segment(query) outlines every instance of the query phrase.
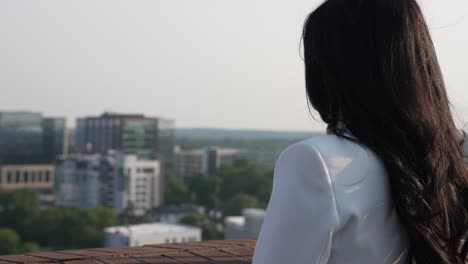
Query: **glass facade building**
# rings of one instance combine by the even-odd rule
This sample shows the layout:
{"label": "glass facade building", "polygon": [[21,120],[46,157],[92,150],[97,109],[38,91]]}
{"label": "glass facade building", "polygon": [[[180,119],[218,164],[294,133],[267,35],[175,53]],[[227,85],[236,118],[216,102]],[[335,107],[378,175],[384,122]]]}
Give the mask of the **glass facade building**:
{"label": "glass facade building", "polygon": [[95,153],[106,154],[110,150],[120,151],[127,154],[134,154],[143,159],[151,159],[156,158],[163,161],[163,169],[172,169],[174,141],[174,121],[165,119],[146,117],[144,115],[132,114],[121,114],[105,113],[98,117],[91,117],[81,118],[77,120],[76,135],[75,139],[77,150],[82,153]]}
{"label": "glass facade building", "polygon": [[42,113],[26,112],[0,112],[0,164],[45,164],[52,163],[57,156],[64,154],[67,147],[66,134],[66,125],[65,118],[43,118]]}

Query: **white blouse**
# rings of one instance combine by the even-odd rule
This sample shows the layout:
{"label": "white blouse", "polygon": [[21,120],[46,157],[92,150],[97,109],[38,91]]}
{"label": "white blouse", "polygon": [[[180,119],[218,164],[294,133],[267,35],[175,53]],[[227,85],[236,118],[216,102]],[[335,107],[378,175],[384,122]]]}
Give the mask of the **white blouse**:
{"label": "white blouse", "polygon": [[320,263],[355,264],[404,263],[407,255],[408,241],[406,234],[398,219],[392,203],[387,172],[379,158],[371,151],[350,141],[331,134],[310,139],[294,144],[282,152],[275,166],[273,190],[254,254],[253,264],[313,264]]}

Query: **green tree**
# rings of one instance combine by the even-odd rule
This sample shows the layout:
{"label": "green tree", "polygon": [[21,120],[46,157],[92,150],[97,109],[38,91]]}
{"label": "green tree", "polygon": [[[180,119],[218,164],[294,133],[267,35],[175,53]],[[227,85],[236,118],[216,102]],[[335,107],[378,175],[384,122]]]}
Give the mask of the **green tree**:
{"label": "green tree", "polygon": [[1,228],[0,231],[0,255],[11,254],[19,253],[21,244],[20,243],[20,238],[18,234],[13,230],[8,228]]}
{"label": "green tree", "polygon": [[177,205],[189,202],[189,193],[187,185],[178,177],[172,174],[169,174],[166,180],[164,195],[164,200],[166,204],[173,204]]}
{"label": "green tree", "polygon": [[135,224],[148,223],[147,219],[143,216],[139,216],[134,214],[135,209],[134,204],[130,202],[126,209],[118,215],[118,221],[120,225],[128,225]]}
{"label": "green tree", "polygon": [[225,207],[224,214],[226,216],[237,216],[242,214],[242,210],[245,208],[257,208],[259,203],[257,199],[254,197],[250,195],[244,194],[238,194],[233,197],[227,202]]}
{"label": "green tree", "polygon": [[118,225],[117,213],[113,209],[107,208],[84,209],[70,208],[49,208],[43,210],[29,221],[24,233],[27,234],[22,238],[26,241],[34,241],[43,247],[57,249],[87,248],[92,247],[98,247],[102,245],[102,229],[109,226]]}
{"label": "green tree", "polygon": [[205,206],[208,210],[215,207],[219,201],[219,190],[221,181],[218,177],[214,176],[196,176],[192,178],[190,184],[190,188],[191,192],[195,194],[195,198],[198,204]]}
{"label": "green tree", "polygon": [[202,228],[202,236],[203,240],[223,240],[224,238],[224,233],[220,225],[216,224],[212,222],[207,222],[209,223],[204,224]]}
{"label": "green tree", "polygon": [[239,194],[247,194],[257,198],[257,200],[263,203],[268,203],[269,198],[271,193],[273,173],[271,170],[265,167],[253,164],[245,160],[236,160],[233,164],[224,166],[221,167],[216,174],[221,180],[220,191],[220,197],[222,201],[226,202]]}
{"label": "green tree", "polygon": [[19,232],[19,236],[23,236],[27,220],[34,216],[38,213],[40,209],[39,196],[37,192],[33,190],[27,189],[16,190],[14,193],[8,193],[0,192],[0,208],[3,208],[0,212],[0,226],[8,227]]}
{"label": "green tree", "polygon": [[196,212],[191,214],[190,214],[180,219],[179,224],[194,226],[200,226],[204,218],[204,215],[200,213]]}
{"label": "green tree", "polygon": [[21,253],[26,253],[37,252],[41,250],[38,244],[33,242],[26,242],[21,245]]}

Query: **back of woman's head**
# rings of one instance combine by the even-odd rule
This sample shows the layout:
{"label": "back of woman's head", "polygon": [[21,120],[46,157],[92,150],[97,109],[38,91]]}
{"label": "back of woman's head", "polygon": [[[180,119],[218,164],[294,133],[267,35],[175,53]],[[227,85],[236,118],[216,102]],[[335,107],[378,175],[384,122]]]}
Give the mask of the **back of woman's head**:
{"label": "back of woman's head", "polygon": [[431,38],[421,10],[415,0],[328,0],[309,16],[304,29],[304,44],[307,92],[310,102],[335,134],[345,137],[341,128],[346,127],[360,143],[374,151],[383,161],[389,174],[394,204],[402,223],[405,227],[410,239],[410,261],[420,264],[443,263],[465,263],[468,247],[466,242],[468,221],[468,186],[463,157],[460,134],[454,124],[444,83]]}

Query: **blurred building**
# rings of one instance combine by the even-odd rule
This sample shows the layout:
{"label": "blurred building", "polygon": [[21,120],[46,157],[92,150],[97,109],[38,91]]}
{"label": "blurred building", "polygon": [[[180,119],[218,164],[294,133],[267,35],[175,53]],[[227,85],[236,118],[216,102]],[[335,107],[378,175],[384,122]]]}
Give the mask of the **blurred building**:
{"label": "blurred building", "polygon": [[203,158],[204,152],[202,149],[190,150],[181,150],[178,148],[176,148],[174,156],[175,163],[174,170],[175,174],[180,177],[186,180],[191,177],[204,174],[203,169]]}
{"label": "blurred building", "polygon": [[24,188],[40,190],[50,190],[53,188],[54,180],[54,167],[51,165],[2,165],[0,168],[0,189],[7,191],[12,191]]}
{"label": "blurred building", "polygon": [[0,164],[51,164],[57,156],[66,154],[68,149],[67,142],[67,134],[65,118],[44,118],[41,113],[31,112],[0,112]]}
{"label": "blurred building", "polygon": [[273,168],[279,153],[267,152],[263,152],[241,149],[210,147],[201,149],[189,150],[182,150],[178,147],[176,147],[174,156],[175,164],[174,170],[177,175],[185,180],[197,175],[208,175],[213,173],[223,165],[231,164],[237,160],[246,160],[254,164],[261,165]]}
{"label": "blurred building", "polygon": [[265,215],[265,210],[259,209],[243,209],[243,216],[236,216],[226,217],[224,221],[225,231],[225,239],[255,238],[258,238],[263,222]]}
{"label": "blurred building", "polygon": [[147,212],[147,219],[153,222],[160,222],[165,223],[176,224],[180,222],[180,220],[187,216],[197,213],[202,214],[200,215],[205,215],[205,209],[204,207],[192,204],[184,204],[182,205],[166,205],[155,208]]}
{"label": "blurred building", "polygon": [[19,111],[15,112],[0,112],[0,189],[4,191],[14,191],[25,188],[32,189],[38,191],[41,205],[48,206],[54,203],[53,189],[54,177],[54,168],[52,164],[57,157],[67,154],[67,134],[65,118],[46,118],[40,113],[34,112]]}
{"label": "blurred building", "polygon": [[91,117],[81,118],[77,120],[75,146],[77,151],[81,153],[99,153],[104,154],[111,150],[120,151],[127,154],[134,154],[143,159],[152,159],[157,158],[163,161],[165,169],[172,170],[173,163],[174,135],[174,121],[165,119],[148,117],[138,114],[127,114],[106,113],[97,117]]}
{"label": "blurred building", "polygon": [[54,182],[54,167],[51,165],[0,165],[0,190],[7,192],[13,192],[19,189],[24,189],[24,188],[36,190],[39,194],[39,199],[42,206],[50,206],[54,204],[53,188]]}
{"label": "blurred building", "polygon": [[57,161],[55,171],[55,186],[56,206],[91,208],[101,206],[111,207],[115,209],[119,212],[129,209],[134,215],[143,215],[150,209],[161,205],[163,197],[163,179],[160,168],[160,162],[156,160],[139,159],[136,155],[132,155],[112,152],[106,155],[97,154],[87,155],[75,155],[62,158]]}
{"label": "blurred building", "polygon": [[202,171],[204,175],[214,174],[221,165],[230,164],[236,160],[244,159],[243,153],[246,151],[241,149],[223,148],[213,147],[209,147],[204,149],[202,160]]}
{"label": "blurred building", "polygon": [[104,247],[126,247],[148,245],[155,244],[174,243],[197,242],[201,241],[201,229],[196,227],[163,223],[153,223],[151,224],[146,224],[123,226],[109,227],[104,229]]}

